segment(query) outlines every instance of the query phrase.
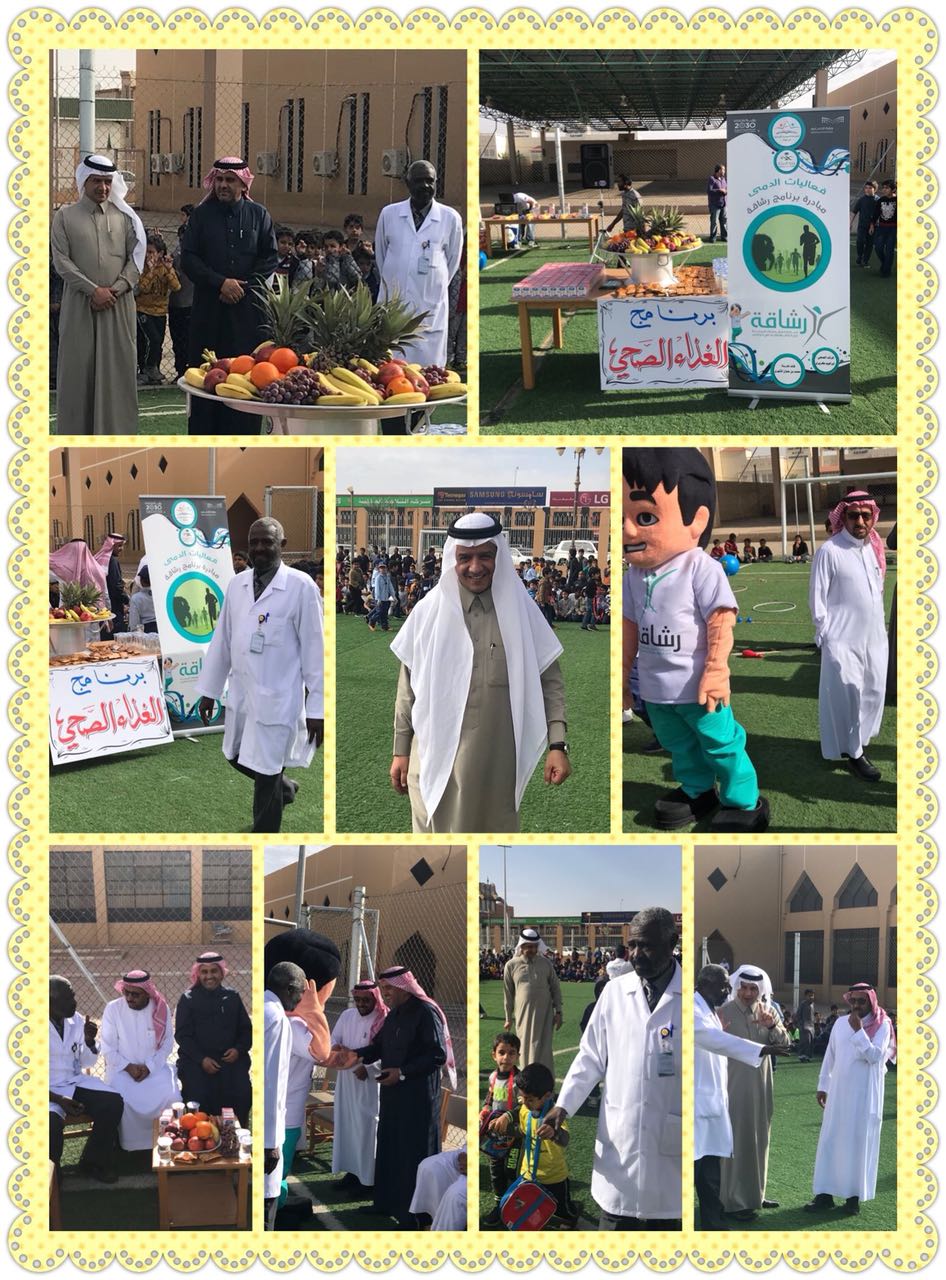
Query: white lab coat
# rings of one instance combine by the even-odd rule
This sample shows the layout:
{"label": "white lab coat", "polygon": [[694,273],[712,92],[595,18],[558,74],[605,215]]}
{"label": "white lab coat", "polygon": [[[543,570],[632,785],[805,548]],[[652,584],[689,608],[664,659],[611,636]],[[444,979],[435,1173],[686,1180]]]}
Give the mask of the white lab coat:
{"label": "white lab coat", "polygon": [[[597,1204],[610,1215],[654,1219],[681,1219],[681,1070],[682,970],[678,964],[654,1011],[650,1012],[639,976],[632,972],[609,982],[601,993],[556,1102],[573,1117],[598,1082],[603,1082],[591,1182],[592,1195]],[[658,1075],[661,1029],[670,1029],[674,1075]]]}
{"label": "white lab coat", "polygon": [[[323,717],[323,633],[321,596],[311,577],[282,563],[257,602],[253,598],[253,571],[251,567],[230,579],[221,611],[197,684],[197,695],[219,699],[228,686],[223,754],[260,774],[275,775],[288,765],[308,765],[312,756],[304,719]],[[252,637],[261,631],[264,638],[262,653],[251,652]]]}
{"label": "white lab coat", "polygon": [[[374,247],[383,290],[389,292],[396,289],[405,303],[416,309],[429,312],[419,337],[403,347],[404,358],[413,363],[445,365],[447,352],[448,308],[448,286],[460,265],[463,249],[463,229],[461,217],[455,210],[434,200],[421,229],[415,230],[409,199],[384,206],[379,216],[374,242]],[[420,257],[428,258],[429,268],[424,275],[417,270]]]}
{"label": "white lab coat", "polygon": [[[101,1091],[112,1092],[109,1086],[97,1077],[83,1074],[83,1068],[94,1066],[98,1059],[98,1053],[87,1047],[84,1035],[85,1015],[78,1012],[64,1021],[62,1038],[50,1019],[49,1026],[49,1090],[65,1097],[72,1098],[77,1087]],[[65,1110],[50,1101],[49,1111],[65,1119]]]}
{"label": "white lab coat", "polygon": [[[175,1101],[182,1100],[175,1071],[168,1059],[175,1047],[172,1019],[169,1011],[162,1041],[157,1045],[153,1022],[154,1007],[151,1002],[142,1010],[133,1010],[122,996],[106,1005],[103,1016],[100,1037],[101,1049],[106,1061],[105,1082],[123,1097],[125,1104],[119,1128],[120,1145],[124,1151],[149,1150],[153,1141],[153,1120]],[[149,1075],[143,1081],[135,1081],[124,1069],[130,1064],[142,1064],[149,1068]]]}
{"label": "white lab coat", "polygon": [[857,758],[879,730],[884,708],[889,645],[884,615],[883,582],[880,567],[869,541],[861,542],[843,529],[817,549],[812,563],[809,592],[809,604],[815,628],[815,641],[821,651],[819,694],[819,722],[822,756],[826,759]]}
{"label": "white lab coat", "polygon": [[694,1161],[707,1156],[731,1157],[733,1153],[733,1136],[728,1107],[728,1082],[727,1057],[757,1068],[761,1065],[763,1046],[725,1032],[715,1011],[697,991],[694,996],[695,1043],[694,1060]]}
{"label": "white lab coat", "polygon": [[815,1194],[828,1194],[846,1199],[853,1196],[865,1201],[875,1198],[890,1024],[887,1020],[873,1041],[863,1029],[852,1031],[847,1016],[841,1016],[833,1025],[818,1082],[817,1090],[827,1093],[814,1168],[813,1189]]}
{"label": "white lab coat", "polygon": [[285,1140],[288,1075],[292,1048],[292,1027],[281,1002],[273,992],[264,991],[264,1150],[279,1149],[279,1160],[273,1171],[264,1175],[264,1199],[279,1198],[283,1169],[282,1147]]}

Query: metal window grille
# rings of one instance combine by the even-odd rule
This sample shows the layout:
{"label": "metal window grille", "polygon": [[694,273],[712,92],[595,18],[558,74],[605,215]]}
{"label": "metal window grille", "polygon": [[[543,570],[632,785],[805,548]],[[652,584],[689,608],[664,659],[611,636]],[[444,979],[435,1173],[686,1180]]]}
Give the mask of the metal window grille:
{"label": "metal window grille", "polygon": [[92,514],[87,514],[84,518],[83,523],[85,540],[91,546],[96,544],[94,526],[94,518]]}
{"label": "metal window grille", "polygon": [[213,849],[203,849],[203,872],[202,919],[208,921],[247,920],[251,918],[252,902],[252,852],[247,848]]}
{"label": "metal window grille", "polygon": [[832,969],[832,985],[841,985],[864,981],[876,986],[878,978],[879,950],[879,930],[874,927],[860,929],[835,930],[832,937],[833,962]]}
{"label": "metal window grille", "polygon": [[438,89],[438,121],[436,161],[437,179],[436,195],[438,199],[443,199],[445,190],[445,176],[447,147],[448,85],[440,85]]}
{"label": "metal window grille", "polygon": [[[801,931],[800,946],[800,968],[799,981],[806,984],[820,984],[823,979],[824,955],[824,934],[822,930]],[[795,932],[784,933],[784,982],[790,986],[794,980],[794,946]]]}
{"label": "metal window grille", "polygon": [[422,141],[422,154],[420,158],[429,159],[431,153],[433,92],[431,87],[424,87],[423,92]]}
{"label": "metal window grille", "polygon": [[121,850],[106,850],[105,869],[108,919],[110,923],[134,921],[177,921],[189,919],[191,908],[191,855],[189,850]]}
{"label": "metal window grille", "polygon": [[276,518],[283,526],[288,544],[283,555],[288,559],[295,556],[309,557],[314,550],[324,546],[323,517],[323,495],[313,486],[267,486],[264,492],[264,515]]}
{"label": "metal window grille", "polygon": [[369,137],[370,113],[370,92],[362,92],[360,96],[361,104],[361,132],[360,155],[360,194],[366,195],[368,191]]}
{"label": "metal window grille", "polygon": [[151,164],[151,156],[158,152],[158,129],[156,125],[156,112],[149,110],[148,115],[148,155],[146,159],[149,185],[160,185],[160,174],[155,172]]}
{"label": "metal window grille", "polygon": [[532,511],[518,511],[514,513],[514,524],[518,527],[534,527],[535,523],[535,513]]}
{"label": "metal window grille", "polygon": [[249,102],[242,102],[241,153],[241,157],[245,159],[249,162],[250,156],[250,106]]}
{"label": "metal window grille", "polygon": [[187,108],[184,117],[184,143],[185,165],[189,187],[194,188],[198,183],[199,179],[197,175],[196,160],[196,131],[195,108]]}
{"label": "metal window grille", "polygon": [[802,877],[791,899],[788,912],[793,913],[822,910],[823,904],[822,897],[811,880],[807,873],[803,873]]}
{"label": "metal window grille", "polygon": [[877,906],[877,891],[868,879],[860,866],[856,865],[848,875],[839,893],[837,905],[839,909],[851,909],[861,907]]}
{"label": "metal window grille", "polygon": [[888,948],[887,981],[888,987],[897,988],[897,926],[890,926],[888,932]]}
{"label": "metal window grille", "polygon": [[283,184],[286,192],[291,192],[293,188],[294,157],[295,151],[295,99],[289,99],[285,108],[286,131],[285,152],[283,167]]}
{"label": "metal window grille", "polygon": [[202,120],[203,110],[200,106],[196,108],[196,180],[193,186],[199,186],[201,182],[203,174],[203,122]]}
{"label": "metal window grille", "polygon": [[60,923],[74,922],[81,923],[95,921],[95,891],[91,851],[86,849],[51,848],[49,852],[49,907],[51,918]]}
{"label": "metal window grille", "polygon": [[534,540],[534,530],[530,529],[515,528],[508,531],[507,535],[510,545],[514,548],[529,553],[532,551]]}
{"label": "metal window grille", "polygon": [[348,194],[355,194],[355,189],[357,134],[357,100],[355,95],[350,95],[346,102],[345,106],[347,113],[348,125],[347,166],[347,188]]}
{"label": "metal window grille", "polygon": [[300,194],[303,190],[305,149],[305,97],[299,97],[296,102],[297,118],[297,141],[295,175],[295,191]]}

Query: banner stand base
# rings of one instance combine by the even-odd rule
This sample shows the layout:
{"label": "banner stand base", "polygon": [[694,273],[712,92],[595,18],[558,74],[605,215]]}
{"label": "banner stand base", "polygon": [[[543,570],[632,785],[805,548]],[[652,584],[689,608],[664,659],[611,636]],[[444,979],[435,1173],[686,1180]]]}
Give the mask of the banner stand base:
{"label": "banner stand base", "polygon": [[198,735],[215,734],[221,733],[225,730],[223,725],[195,726],[190,727],[186,726],[175,729],[172,729],[172,734],[175,739],[192,739]]}

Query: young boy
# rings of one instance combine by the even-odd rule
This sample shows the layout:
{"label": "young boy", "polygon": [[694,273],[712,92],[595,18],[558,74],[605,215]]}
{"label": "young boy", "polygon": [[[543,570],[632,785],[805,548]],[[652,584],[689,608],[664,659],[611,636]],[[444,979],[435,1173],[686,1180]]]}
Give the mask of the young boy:
{"label": "young boy", "polygon": [[373,303],[377,302],[380,286],[380,276],[375,257],[370,248],[362,243],[351,250],[352,257],[366,286],[369,290]]}
{"label": "young boy", "polygon": [[357,247],[366,247],[370,253],[374,247],[364,237],[364,219],[359,213],[350,213],[344,218],[343,229],[346,246],[353,255]]}
{"label": "young boy", "polygon": [[[480,1115],[480,1138],[484,1138],[490,1130],[491,1122],[516,1110],[518,1103],[515,1087],[515,1079],[521,1045],[519,1037],[507,1030],[497,1034],[494,1040],[492,1055],[496,1068],[489,1077],[487,1093]],[[511,1180],[508,1165],[508,1151],[489,1157],[490,1180],[495,1199],[494,1207],[482,1222],[482,1226],[497,1226],[500,1222],[499,1203]]]}
{"label": "young boy", "polygon": [[296,256],[294,249],[296,238],[292,229],[284,225],[278,225],[273,229],[276,237],[278,258],[274,275],[285,277],[290,285],[294,282],[300,267],[300,259]]}
{"label": "young boy", "polygon": [[145,266],[135,291],[137,318],[137,343],[139,370],[138,386],[162,385],[163,377],[160,368],[163,344],[166,331],[169,298],[171,293],[180,289],[180,282],[175,272],[163,238],[156,234],[150,234],[147,238]]}
{"label": "young boy", "polygon": [[361,280],[361,274],[344,242],[342,232],[331,230],[325,233],[322,243],[323,257],[321,263],[314,266],[315,276],[329,289],[336,292],[339,288],[354,289]]}
{"label": "young boy", "polygon": [[[553,1102],[555,1081],[552,1072],[542,1062],[528,1065],[516,1074],[515,1081],[521,1100],[517,1116],[511,1112],[490,1122],[491,1132],[506,1133],[514,1124],[524,1136],[520,1174],[536,1182],[555,1199],[557,1208],[549,1223],[570,1229],[576,1227],[581,1211],[571,1200],[567,1161],[564,1150],[569,1141],[567,1122],[563,1121],[557,1130],[543,1121]],[[538,1162],[533,1174],[534,1143],[538,1143]]]}
{"label": "young boy", "polygon": [[318,257],[319,247],[319,238],[311,231],[301,231],[296,234],[295,245],[295,252],[299,265],[295,279],[309,279],[313,278],[314,260]]}

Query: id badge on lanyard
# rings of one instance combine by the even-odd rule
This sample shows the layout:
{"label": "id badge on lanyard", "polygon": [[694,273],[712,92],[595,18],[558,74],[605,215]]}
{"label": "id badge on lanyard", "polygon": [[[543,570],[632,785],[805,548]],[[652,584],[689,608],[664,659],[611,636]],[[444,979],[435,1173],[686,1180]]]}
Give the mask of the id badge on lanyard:
{"label": "id badge on lanyard", "polygon": [[263,652],[265,644],[265,634],[263,630],[264,625],[269,621],[269,612],[258,614],[258,630],[251,635],[249,648],[251,653],[258,654]]}
{"label": "id badge on lanyard", "polygon": [[417,263],[417,272],[421,275],[425,275],[429,273],[431,265],[430,250],[431,241],[427,240],[422,243],[421,250]]}
{"label": "id badge on lanyard", "polygon": [[675,1068],[673,1052],[673,1035],[674,1031],[673,1024],[671,1023],[659,1028],[658,1033],[658,1050],[657,1055],[658,1077],[671,1077],[675,1075]]}

